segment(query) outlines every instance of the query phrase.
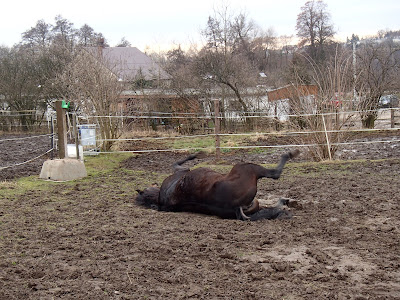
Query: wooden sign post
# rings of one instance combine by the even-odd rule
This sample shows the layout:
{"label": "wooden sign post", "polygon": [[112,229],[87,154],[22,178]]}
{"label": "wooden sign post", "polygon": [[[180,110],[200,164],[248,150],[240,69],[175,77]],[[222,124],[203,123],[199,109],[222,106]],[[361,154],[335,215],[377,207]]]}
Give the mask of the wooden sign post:
{"label": "wooden sign post", "polygon": [[73,180],[81,178],[88,176],[87,175],[86,169],[83,161],[79,160],[79,155],[77,150],[77,159],[68,159],[67,138],[66,109],[70,108],[69,107],[69,103],[65,103],[65,101],[57,101],[55,102],[57,118],[58,140],[58,145],[59,155],[60,159],[50,160],[46,160],[43,165],[39,178],[48,180],[63,181]]}
{"label": "wooden sign post", "polygon": [[58,142],[59,158],[62,159],[66,158],[67,154],[67,137],[66,116],[66,109],[62,107],[63,105],[61,104],[63,104],[61,100],[55,102],[56,106],[57,121],[58,137]]}

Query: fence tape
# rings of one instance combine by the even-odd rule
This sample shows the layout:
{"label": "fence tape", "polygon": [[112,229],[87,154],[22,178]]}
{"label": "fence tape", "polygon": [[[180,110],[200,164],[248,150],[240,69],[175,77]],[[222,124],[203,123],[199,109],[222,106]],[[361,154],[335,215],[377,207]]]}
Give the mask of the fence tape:
{"label": "fence tape", "polygon": [[[126,116],[122,115],[102,116],[98,115],[94,116],[78,116],[79,119],[106,118],[142,119],[206,119],[215,118],[214,113],[215,112],[211,112],[210,115],[192,115],[184,113],[178,113],[174,114],[169,112],[170,116],[166,116],[161,112],[147,112],[144,114],[151,114],[146,116],[140,115],[132,115]],[[280,117],[296,117],[319,116],[334,116],[338,114],[348,114],[349,116],[362,113],[376,112],[379,113],[386,111],[396,111],[400,108],[384,108],[382,109],[366,110],[346,111],[342,111],[323,113],[296,114],[281,114]],[[249,118],[276,118],[276,115],[266,115],[265,112],[256,112],[252,111],[247,113],[242,111],[226,111],[226,113],[238,114],[238,116],[230,116],[226,117],[222,116],[218,116],[218,118],[222,119],[226,118],[230,119]],[[258,115],[250,115],[252,114],[260,114]]]}
{"label": "fence tape", "polygon": [[13,165],[2,167],[0,167],[0,170],[5,170],[3,169],[11,168],[22,165],[29,163],[45,155],[54,150],[54,148],[52,148],[50,149],[44,153],[38,156],[24,162],[18,163]]}
{"label": "fence tape", "polygon": [[[215,146],[207,148],[200,147],[192,148],[168,149],[162,149],[140,150],[133,150],[129,151],[127,150],[96,152],[100,154],[123,153],[140,153],[163,152],[172,152],[174,151],[179,152],[186,151],[184,152],[193,151],[206,150],[215,149],[216,147]],[[322,146],[326,146],[326,143],[322,143],[318,144],[298,144],[276,145],[266,145],[244,146],[226,146],[218,147],[220,149],[246,149],[269,148],[278,148],[301,147],[309,147]],[[400,139],[393,140],[368,141],[350,142],[331,143],[331,145],[349,145],[366,144],[383,143],[400,142]],[[89,152],[83,152],[86,153],[91,153]]]}
{"label": "fence tape", "polygon": [[[319,131],[311,131],[277,132],[265,132],[243,133],[219,133],[218,136],[253,136],[268,135],[289,136],[306,134],[325,133],[325,130]],[[202,134],[198,135],[195,135],[159,137],[154,137],[132,138],[108,139],[96,139],[100,142],[109,141],[140,141],[157,140],[170,139],[193,138],[206,137],[210,137],[214,138],[216,134]],[[336,133],[340,132],[344,133],[361,132],[388,131],[395,131],[400,130],[400,128],[388,128],[386,129],[362,129],[340,130],[327,130],[326,133]]]}
{"label": "fence tape", "polygon": [[0,139],[0,143],[6,141],[11,141],[22,140],[35,138],[39,137],[48,136],[52,136],[52,135],[54,136],[55,134],[43,134],[45,135],[40,135],[25,137],[16,138],[4,139]]}

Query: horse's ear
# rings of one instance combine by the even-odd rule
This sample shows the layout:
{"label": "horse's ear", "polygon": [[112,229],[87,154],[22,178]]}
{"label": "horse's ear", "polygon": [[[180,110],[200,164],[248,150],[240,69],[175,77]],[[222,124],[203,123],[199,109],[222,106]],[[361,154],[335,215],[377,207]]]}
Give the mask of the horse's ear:
{"label": "horse's ear", "polygon": [[143,194],[143,191],[138,189],[136,190],[140,196],[141,195]]}

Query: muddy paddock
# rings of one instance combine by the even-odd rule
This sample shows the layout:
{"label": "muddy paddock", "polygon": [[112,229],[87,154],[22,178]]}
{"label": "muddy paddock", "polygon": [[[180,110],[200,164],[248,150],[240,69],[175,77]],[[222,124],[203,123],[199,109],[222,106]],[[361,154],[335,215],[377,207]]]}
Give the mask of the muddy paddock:
{"label": "muddy paddock", "polygon": [[[385,148],[363,148],[363,155],[359,159],[327,163],[307,163],[302,157],[288,164],[281,179],[276,181],[264,179],[259,181],[257,197],[265,203],[272,203],[280,197],[287,197],[296,201],[291,209],[295,216],[289,220],[247,222],[194,214],[161,212],[137,207],[133,201],[135,189],[144,187],[150,182],[160,181],[168,175],[170,164],[185,154],[167,153],[142,154],[121,162],[113,169],[97,169],[84,179],[66,183],[43,182],[33,178],[34,187],[9,179],[19,177],[16,170],[9,169],[0,187],[0,299],[400,299],[400,159],[397,148],[381,143]],[[259,161],[263,163],[274,163],[281,153],[277,152],[270,155],[238,153],[224,156],[224,163],[214,167],[229,169],[230,165],[241,160]],[[212,157],[201,159],[200,163],[211,163]],[[351,149],[342,153],[357,153]]]}

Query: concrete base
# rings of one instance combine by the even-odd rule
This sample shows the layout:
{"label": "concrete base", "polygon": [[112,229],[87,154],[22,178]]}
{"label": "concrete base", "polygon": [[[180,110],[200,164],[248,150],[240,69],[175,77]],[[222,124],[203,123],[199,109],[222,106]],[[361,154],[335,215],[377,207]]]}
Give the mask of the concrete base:
{"label": "concrete base", "polygon": [[87,176],[86,168],[83,162],[79,160],[75,159],[70,159],[63,159],[49,160],[45,161],[42,167],[41,172],[39,178],[44,179],[59,181],[67,181],[82,178]]}

